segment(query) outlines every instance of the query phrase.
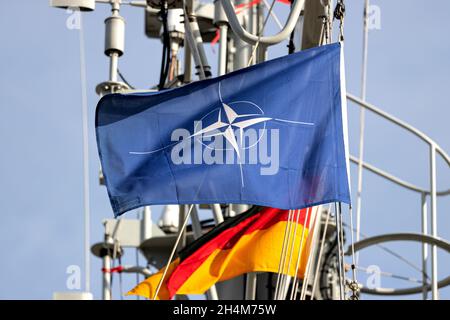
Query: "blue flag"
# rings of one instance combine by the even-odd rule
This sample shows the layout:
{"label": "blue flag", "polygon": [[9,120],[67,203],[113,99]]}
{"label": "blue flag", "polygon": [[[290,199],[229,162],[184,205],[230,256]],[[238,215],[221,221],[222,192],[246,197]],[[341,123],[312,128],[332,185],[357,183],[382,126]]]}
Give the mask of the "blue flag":
{"label": "blue flag", "polygon": [[331,202],[350,202],[348,177],[345,85],[341,44],[337,43],[307,50],[262,63],[215,78],[195,82],[182,87],[158,92],[106,95],[99,101],[96,112],[96,129],[98,149],[109,196],[115,216],[140,206],[160,204],[231,203],[253,204],[284,209],[298,209]]}

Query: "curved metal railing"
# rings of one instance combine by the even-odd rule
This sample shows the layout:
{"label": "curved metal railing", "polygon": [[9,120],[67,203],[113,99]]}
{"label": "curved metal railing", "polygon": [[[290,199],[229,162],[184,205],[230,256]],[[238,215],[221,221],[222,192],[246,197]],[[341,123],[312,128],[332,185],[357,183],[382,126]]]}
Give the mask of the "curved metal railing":
{"label": "curved metal railing", "polygon": [[260,36],[252,34],[243,28],[235,12],[235,8],[230,0],[221,0],[221,4],[228,19],[228,21],[234,33],[240,37],[244,41],[252,45],[258,43],[269,46],[274,45],[288,38],[295,26],[300,16],[300,14],[304,6],[305,0],[300,0],[294,1],[293,5],[289,13],[286,23],[280,32],[274,35],[270,36]]}
{"label": "curved metal railing", "polygon": [[[413,134],[426,143],[427,143],[430,149],[429,153],[430,169],[429,175],[430,183],[429,189],[423,189],[396,177],[372,165],[366,163],[362,163],[364,168],[401,186],[407,189],[420,193],[422,201],[422,234],[427,235],[428,231],[427,200],[427,196],[430,196],[431,221],[431,236],[438,239],[437,230],[437,196],[445,196],[450,194],[450,189],[437,191],[436,184],[436,155],[438,152],[450,168],[450,158],[447,154],[435,141],[419,130],[409,124],[366,102],[351,94],[347,93],[347,99],[361,107],[366,109]],[[438,299],[437,260],[437,246],[431,243],[431,263],[432,267],[431,274],[431,286],[433,299]],[[422,263],[424,287],[423,286],[424,297],[429,289],[426,281],[427,244],[422,243]],[[359,163],[358,159],[350,156],[350,160],[355,163]]]}

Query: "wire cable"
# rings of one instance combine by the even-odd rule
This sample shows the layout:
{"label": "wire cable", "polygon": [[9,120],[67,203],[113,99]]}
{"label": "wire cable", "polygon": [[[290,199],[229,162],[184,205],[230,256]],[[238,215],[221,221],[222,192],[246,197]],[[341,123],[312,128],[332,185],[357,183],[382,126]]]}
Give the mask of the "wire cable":
{"label": "wire cable", "polygon": [[[422,274],[424,274],[423,273],[422,269],[406,258],[394,251],[381,244],[375,244],[376,247],[378,247],[384,251],[400,260]],[[364,239],[369,237],[365,234],[361,232],[359,232],[360,237]],[[345,223],[344,222],[344,227],[351,229],[350,226]],[[430,279],[429,275],[425,273],[426,279]],[[356,229],[352,230],[356,232],[357,234]]]}
{"label": "wire cable", "polygon": [[[423,285],[424,284],[423,281],[420,280],[415,278],[399,275],[393,273],[382,271],[380,269],[380,272],[378,274],[382,276],[389,277],[397,279],[406,281]],[[367,273],[370,273],[368,268],[358,266],[357,269],[363,271]]]}
{"label": "wire cable", "polygon": [[278,300],[278,294],[279,288],[282,272],[282,267],[284,267],[285,256],[286,238],[287,238],[289,222],[291,218],[292,212],[294,210],[290,210],[289,209],[287,222],[285,226],[284,238],[283,239],[282,248],[280,256],[280,260],[278,270],[278,274],[276,283],[275,287],[274,300]]}
{"label": "wire cable", "polygon": [[276,0],[273,0],[268,12],[267,16],[266,16],[262,26],[258,33],[258,39],[254,47],[251,55],[247,64],[247,67],[251,65],[253,60],[253,58],[259,45],[260,41],[266,25],[270,16],[271,16],[272,11],[276,2]]}
{"label": "wire cable", "polygon": [[159,282],[153,298],[155,301],[158,295],[165,278],[171,262],[179,245],[179,243],[182,237],[183,233],[185,229],[194,205],[192,204],[189,209],[187,213],[182,226],[180,227],[177,238],[171,253],[170,255],[162,276]]}
{"label": "wire cable", "polygon": [[[361,228],[361,218],[362,196],[363,171],[364,149],[365,118],[365,108],[361,108],[360,113],[359,147],[358,164],[358,174],[357,195],[356,204],[357,202],[356,213],[356,241],[359,242],[359,232]],[[364,12],[363,47],[363,59],[362,63],[361,84],[361,100],[364,101],[366,100],[366,89],[367,71],[368,49],[368,18],[369,0],[365,0]],[[358,263],[359,255],[357,253],[356,259],[356,263]]]}
{"label": "wire cable", "polygon": [[[310,212],[312,211],[312,208],[307,208],[304,222],[301,234],[301,236],[299,248],[299,252],[296,263],[295,268],[295,272],[293,284],[290,297],[290,300],[293,300],[296,296],[296,289],[298,289],[299,288],[295,285],[298,283],[298,271],[301,265],[302,259],[303,254],[302,253],[304,241],[304,237],[306,226],[308,225],[308,230],[309,228],[308,221]],[[295,233],[294,235],[294,238],[293,247],[295,243]],[[300,215],[300,209],[298,212],[298,216],[301,216]],[[298,217],[297,218],[297,225],[298,223]]]}
{"label": "wire cable", "polygon": [[320,249],[319,250],[317,265],[313,281],[313,285],[311,295],[311,300],[314,298],[315,292],[317,285],[319,271],[321,266],[321,262],[323,254],[324,246],[326,241],[325,237],[326,235],[329,222],[329,219],[331,215],[331,205],[330,203],[328,209],[326,219],[322,236]]}
{"label": "wire cable", "polygon": [[120,78],[129,88],[134,90],[136,88],[130,84],[123,75],[120,71],[121,70],[117,69],[117,72]]}
{"label": "wire cable", "polygon": [[161,5],[161,9],[160,14],[162,22],[163,32],[163,47],[161,65],[160,74],[160,78],[158,87],[159,91],[163,89],[166,81],[170,62],[170,40],[168,32],[167,18],[168,14],[168,6],[166,0],[162,0]]}

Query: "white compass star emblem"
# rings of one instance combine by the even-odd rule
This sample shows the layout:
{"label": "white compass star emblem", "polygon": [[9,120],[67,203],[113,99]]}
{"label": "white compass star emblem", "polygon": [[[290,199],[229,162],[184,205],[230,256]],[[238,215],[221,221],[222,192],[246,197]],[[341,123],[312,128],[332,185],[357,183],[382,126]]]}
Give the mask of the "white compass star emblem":
{"label": "white compass star emblem", "polygon": [[[129,154],[140,155],[145,155],[152,154],[173,146],[191,141],[195,137],[200,137],[205,138],[217,136],[223,136],[229,143],[237,154],[238,162],[240,168],[241,182],[243,188],[244,186],[243,171],[242,169],[241,154],[243,134],[244,129],[257,124],[269,121],[275,121],[308,126],[313,126],[314,123],[296,121],[262,116],[265,114],[260,107],[253,103],[248,101],[241,101],[252,104],[258,108],[261,112],[261,114],[239,114],[229,105],[234,103],[232,102],[228,104],[223,102],[221,91],[221,84],[219,81],[218,85],[219,97],[221,105],[218,109],[218,117],[216,122],[214,122],[206,127],[194,132],[193,134],[176,143],[170,144],[156,150],[140,152],[141,151],[130,151]],[[236,132],[236,128],[239,132],[239,144],[238,142]],[[210,115],[214,110],[209,113]]]}
{"label": "white compass star emblem", "polygon": [[[222,135],[231,145],[240,159],[240,150],[239,146],[242,146],[243,131],[244,129],[253,125],[267,121],[272,120],[272,118],[264,117],[260,117],[239,121],[236,120],[245,117],[255,116],[255,114],[247,114],[239,115],[228,105],[222,102],[222,107],[225,114],[226,120],[222,121],[222,110],[219,110],[217,122],[210,125],[195,133],[193,136],[202,135],[205,137],[210,137]],[[240,144],[238,145],[235,132],[235,128],[239,129],[240,135]],[[208,135],[208,133],[214,132],[218,130],[221,132]],[[221,128],[224,131],[220,131]]]}

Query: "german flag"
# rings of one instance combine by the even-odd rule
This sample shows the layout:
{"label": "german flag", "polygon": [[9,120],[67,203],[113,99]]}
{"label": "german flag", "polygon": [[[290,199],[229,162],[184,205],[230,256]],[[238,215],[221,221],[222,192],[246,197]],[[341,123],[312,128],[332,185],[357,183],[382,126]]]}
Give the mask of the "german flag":
{"label": "german flag", "polygon": [[[202,294],[217,282],[224,281],[249,272],[270,272],[277,273],[279,269],[283,241],[289,214],[289,210],[283,210],[271,208],[254,207],[246,212],[227,220],[199,238],[180,251],[177,258],[170,264],[158,295],[156,299],[170,299],[176,294]],[[308,236],[311,213],[307,214],[308,209],[293,210],[291,215],[292,226],[297,227],[295,241],[290,241],[286,252],[292,252],[292,262],[290,268],[286,267],[283,273],[294,277],[299,252],[302,233],[304,238],[301,252],[302,256],[297,276],[302,278],[306,267],[311,244]],[[127,294],[131,295],[137,295],[153,299],[157,287],[160,281],[165,268],[162,268],[159,272],[151,276],[139,284]],[[304,222],[308,215],[308,221]],[[305,232],[301,231],[305,228]]]}

